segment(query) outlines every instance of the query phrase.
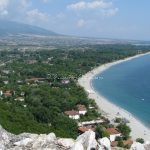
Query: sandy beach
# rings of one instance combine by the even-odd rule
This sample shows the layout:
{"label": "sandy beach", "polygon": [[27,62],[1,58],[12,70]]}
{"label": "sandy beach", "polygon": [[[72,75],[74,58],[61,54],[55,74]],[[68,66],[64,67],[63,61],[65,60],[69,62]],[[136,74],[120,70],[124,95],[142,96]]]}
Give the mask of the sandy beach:
{"label": "sandy beach", "polygon": [[[139,137],[144,139],[146,141],[150,141],[150,129],[145,126],[137,119],[131,114],[125,110],[114,104],[109,101],[94,90],[91,83],[92,79],[98,74],[109,68],[114,65],[127,61],[149,54],[150,54],[150,51],[149,53],[141,54],[131,57],[121,60],[110,63],[105,64],[98,67],[84,75],[80,78],[79,78],[78,82],[88,93],[90,98],[95,100],[100,110],[105,112],[110,121],[117,117],[121,117],[126,118],[131,122],[128,125],[130,126],[132,131],[131,134],[131,135],[134,140]],[[118,115],[119,112],[119,116]]]}

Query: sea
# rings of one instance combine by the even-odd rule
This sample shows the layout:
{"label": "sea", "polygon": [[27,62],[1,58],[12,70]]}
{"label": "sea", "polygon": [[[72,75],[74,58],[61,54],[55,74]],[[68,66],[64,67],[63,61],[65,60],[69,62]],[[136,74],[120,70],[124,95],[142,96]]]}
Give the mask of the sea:
{"label": "sea", "polygon": [[127,61],[121,63],[113,66],[99,74],[92,81],[92,85],[94,89],[95,90],[101,95],[104,97],[112,103],[124,109],[133,115],[139,120],[146,126],[150,129],[150,54],[143,56]]}

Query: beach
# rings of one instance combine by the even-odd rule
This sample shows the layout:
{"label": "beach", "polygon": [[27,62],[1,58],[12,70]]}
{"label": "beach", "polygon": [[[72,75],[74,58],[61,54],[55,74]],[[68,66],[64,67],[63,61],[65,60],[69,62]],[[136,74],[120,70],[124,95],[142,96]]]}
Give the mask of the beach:
{"label": "beach", "polygon": [[96,79],[96,75],[101,73],[107,69],[108,69],[114,65],[137,58],[145,55],[150,54],[150,52],[143,54],[139,54],[135,56],[120,60],[110,63],[105,64],[98,67],[89,72],[81,77],[78,81],[79,85],[83,87],[86,91],[88,94],[89,98],[94,99],[97,104],[99,108],[102,112],[105,112],[105,115],[110,121],[116,118],[117,117],[126,118],[131,123],[128,123],[132,131],[131,134],[133,140],[137,139],[138,138],[142,138],[146,141],[150,141],[150,129],[147,127],[130,113],[127,111],[116,105],[112,103],[94,90],[94,89],[92,86],[92,79]]}

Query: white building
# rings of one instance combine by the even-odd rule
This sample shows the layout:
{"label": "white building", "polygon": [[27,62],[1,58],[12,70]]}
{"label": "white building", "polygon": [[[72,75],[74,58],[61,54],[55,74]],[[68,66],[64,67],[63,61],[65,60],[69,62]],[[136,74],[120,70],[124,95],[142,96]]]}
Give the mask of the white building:
{"label": "white building", "polygon": [[82,105],[78,104],[77,107],[78,110],[80,115],[85,115],[87,113],[87,109],[86,109],[85,105]]}
{"label": "white building", "polygon": [[69,116],[69,118],[74,119],[76,120],[80,118],[79,112],[74,110],[70,110],[72,111],[67,111],[66,110],[65,115]]}
{"label": "white building", "polygon": [[19,97],[14,100],[18,101],[22,101],[20,102],[24,101],[24,98],[23,97]]}
{"label": "white building", "polygon": [[106,131],[110,136],[109,138],[111,142],[115,141],[116,137],[120,137],[121,135],[121,133],[115,128],[107,128]]}
{"label": "white building", "polygon": [[3,95],[3,91],[1,89],[0,94],[1,97]]}

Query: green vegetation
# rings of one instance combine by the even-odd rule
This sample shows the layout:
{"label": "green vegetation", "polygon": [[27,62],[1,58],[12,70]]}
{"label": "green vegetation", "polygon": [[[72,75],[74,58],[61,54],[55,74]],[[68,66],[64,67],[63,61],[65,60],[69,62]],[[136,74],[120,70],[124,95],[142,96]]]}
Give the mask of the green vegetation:
{"label": "green vegetation", "polygon": [[138,142],[142,144],[144,143],[144,139],[140,138],[138,138],[137,137],[136,142]]}
{"label": "green vegetation", "polygon": [[109,134],[104,130],[106,130],[102,125],[98,125],[96,128],[95,133],[96,131],[96,137],[97,139],[105,137],[108,137],[109,139]]}
{"label": "green vegetation", "polygon": [[120,140],[119,142],[118,140],[118,145],[116,146],[120,147],[124,147],[124,144],[122,140]]}
{"label": "green vegetation", "polygon": [[116,118],[115,121],[117,123],[121,123],[122,119],[123,118]]}
{"label": "green vegetation", "polygon": [[122,123],[117,126],[117,127],[122,134],[123,135],[123,139],[126,140],[129,138],[131,130],[130,127],[125,124],[122,124]]}
{"label": "green vegetation", "polygon": [[[77,79],[82,75],[91,70],[98,65],[132,56],[138,53],[141,48],[144,52],[148,51],[148,47],[141,47],[129,45],[86,45],[79,47],[62,47],[62,49],[57,49],[49,51],[48,50],[30,51],[20,51],[16,48],[11,51],[0,51],[0,62],[1,66],[0,75],[0,91],[6,92],[10,90],[11,96],[5,96],[4,94],[0,96],[0,123],[4,128],[13,133],[18,134],[23,132],[40,133],[56,132],[57,136],[66,137],[71,137],[75,138],[78,134],[77,126],[77,122],[65,116],[64,111],[75,109],[77,104],[82,104],[86,106],[88,110],[87,114],[81,117],[81,120],[91,120],[102,116],[95,110],[88,109],[89,105],[96,107],[94,101],[87,98],[87,93],[77,83]],[[130,129],[125,125],[119,125],[118,127],[126,139],[129,135]],[[98,126],[97,130],[98,136],[108,136],[106,132],[101,132]],[[17,100],[21,97],[22,100]],[[69,81],[66,83],[62,81]]]}

